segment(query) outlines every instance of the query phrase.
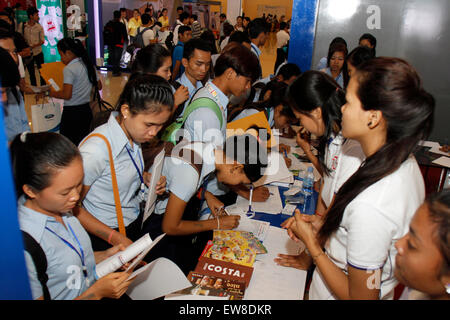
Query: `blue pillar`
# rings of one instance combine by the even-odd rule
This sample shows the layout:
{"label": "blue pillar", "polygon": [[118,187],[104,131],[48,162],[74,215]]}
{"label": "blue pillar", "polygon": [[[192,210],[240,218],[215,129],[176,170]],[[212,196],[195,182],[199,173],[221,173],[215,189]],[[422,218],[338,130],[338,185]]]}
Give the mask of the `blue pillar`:
{"label": "blue pillar", "polygon": [[0,215],[0,225],[2,229],[0,233],[0,250],[1,254],[0,273],[0,300],[22,300],[31,299],[31,292],[25,262],[22,236],[19,227],[17,215],[17,208],[16,197],[11,168],[10,158],[6,136],[4,128],[3,107],[0,103],[0,175],[2,179],[0,190],[0,201],[2,208]]}
{"label": "blue pillar", "polygon": [[316,27],[317,15],[319,0],[294,0],[293,2],[292,17],[290,35],[289,53],[288,60],[291,63],[296,63],[303,72],[311,69],[311,64],[313,55],[315,31]]}

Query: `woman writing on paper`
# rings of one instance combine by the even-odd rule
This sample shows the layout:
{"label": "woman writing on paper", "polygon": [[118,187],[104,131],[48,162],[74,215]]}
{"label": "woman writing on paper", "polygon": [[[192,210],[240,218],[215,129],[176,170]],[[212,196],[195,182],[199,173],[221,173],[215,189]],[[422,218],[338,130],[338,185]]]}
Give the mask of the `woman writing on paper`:
{"label": "woman writing on paper", "polygon": [[[227,139],[223,148],[215,146],[213,143],[191,142],[184,140],[175,146],[173,150],[165,157],[162,174],[167,180],[168,197],[157,202],[154,212],[147,221],[144,229],[149,231],[151,237],[154,238],[162,233],[167,233],[166,237],[162,240],[165,244],[161,254],[175,261],[183,271],[190,271],[195,265],[197,259],[206,243],[191,241],[203,232],[218,229],[232,229],[238,226],[240,217],[235,215],[222,215],[222,211],[217,209],[215,205],[219,200],[211,193],[204,189],[214,173],[219,182],[229,185],[250,184],[262,177],[262,170],[267,164],[267,152],[253,136],[247,134],[232,136]],[[202,200],[206,201],[212,212],[212,217],[206,220],[199,221],[199,212]],[[197,197],[197,193],[200,189],[199,198]]]}
{"label": "woman writing on paper", "polygon": [[102,87],[101,82],[102,81],[98,80],[95,68],[91,62],[87,52],[82,43],[78,39],[66,38],[62,38],[57,45],[58,51],[61,57],[61,61],[66,65],[63,71],[64,77],[64,84],[60,91],[50,90],[50,96],[55,98],[64,99],[64,106],[61,118],[60,133],[66,136],[76,145],[89,133],[93,115],[89,104],[93,85],[100,91]]}
{"label": "woman writing on paper", "polygon": [[[117,105],[116,111],[112,112],[107,123],[96,128],[93,132],[101,136],[90,136],[80,144],[80,152],[83,159],[84,169],[84,177],[81,198],[82,205],[74,210],[81,223],[90,234],[94,250],[102,250],[121,243],[126,247],[141,236],[141,215],[140,204],[143,200],[147,181],[144,180],[144,165],[141,148],[141,144],[154,138],[158,132],[170,117],[173,104],[173,97],[171,89],[168,83],[160,77],[152,75],[138,75],[130,78],[124,88]],[[161,193],[165,192],[165,182],[163,177],[157,187],[156,193]],[[117,178],[117,191],[113,185],[113,177]],[[110,162],[111,156],[115,165]],[[106,140],[110,146],[110,154]]]}
{"label": "woman writing on paper", "polygon": [[316,266],[310,289],[310,299],[392,299],[397,281],[393,273],[395,266],[396,242],[407,233],[412,216],[424,200],[425,192],[423,179],[418,165],[412,153],[420,140],[425,140],[432,129],[434,110],[434,98],[423,89],[420,78],[412,66],[402,59],[382,57],[370,60],[357,67],[355,74],[350,79],[346,94],[347,103],[342,107],[342,136],[356,140],[360,143],[366,157],[364,163],[340,188],[323,224],[316,233],[309,219],[295,212],[295,220],[289,227],[289,233],[294,239],[298,238],[304,242]]}
{"label": "woman writing on paper", "polygon": [[35,264],[33,254],[26,251],[25,257],[33,299],[52,299],[57,300],[119,298],[126,292],[131,281],[126,281],[130,273],[122,272],[111,273],[97,280],[95,273],[96,264],[123,249],[121,245],[102,252],[94,252],[88,235],[78,220],[71,212],[79,199],[83,178],[83,166],[79,151],[66,137],[56,133],[25,133],[15,136],[11,146],[12,166],[18,199],[18,217],[21,230],[26,233],[41,247],[47,262],[46,272],[48,279],[45,284],[38,281],[41,275],[39,269]]}

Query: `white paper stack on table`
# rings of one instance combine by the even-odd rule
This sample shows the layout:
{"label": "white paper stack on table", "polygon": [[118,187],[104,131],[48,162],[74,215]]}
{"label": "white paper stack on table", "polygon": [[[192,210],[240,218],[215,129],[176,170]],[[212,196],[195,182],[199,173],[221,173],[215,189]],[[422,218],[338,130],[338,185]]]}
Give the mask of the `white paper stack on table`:
{"label": "white paper stack on table", "polygon": [[287,186],[294,182],[293,174],[289,170],[286,165],[285,161],[283,157],[279,152],[275,151],[271,151],[268,155],[268,165],[264,173],[263,177],[254,183],[255,188],[256,187],[264,185],[271,183],[276,185]]}
{"label": "white paper stack on table", "polygon": [[446,167],[450,167],[450,152],[448,152],[440,150],[441,146],[438,142],[428,141],[422,141],[418,144],[425,147],[429,147],[431,148],[427,151],[434,153],[439,154],[444,156],[438,158],[431,162]]}
{"label": "white paper stack on table", "polygon": [[[270,194],[269,198],[263,202],[258,202],[252,201],[252,207],[253,211],[265,213],[270,214],[279,214],[283,209],[282,203],[278,187],[276,186],[266,186],[269,190]],[[236,206],[245,214],[248,210],[249,200],[240,196],[239,195],[236,202]]]}
{"label": "white paper stack on table", "polygon": [[268,232],[264,245],[269,253],[262,255],[258,255],[253,266],[254,270],[248,287],[245,292],[244,300],[301,300],[303,297],[307,272],[294,268],[279,266],[273,261],[279,253],[292,255],[296,255],[300,253],[304,250],[304,245],[293,241],[288,237],[287,230],[270,226]]}

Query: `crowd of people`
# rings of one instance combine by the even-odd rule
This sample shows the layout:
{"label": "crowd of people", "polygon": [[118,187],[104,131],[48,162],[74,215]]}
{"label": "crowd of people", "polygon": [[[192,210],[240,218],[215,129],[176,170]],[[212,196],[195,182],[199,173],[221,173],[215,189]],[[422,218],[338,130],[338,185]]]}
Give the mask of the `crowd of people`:
{"label": "crowd of people", "polygon": [[[137,9],[128,21],[125,9],[115,11],[113,20],[104,27],[104,35],[115,75],[120,74],[120,59],[133,46],[130,75],[114,108],[103,121],[93,126],[93,115],[89,105],[91,90],[101,90],[102,84],[82,42],[68,38],[60,40],[57,47],[64,65],[64,87],[59,91],[50,90],[47,95],[65,100],[60,133],[30,133],[22,95],[30,90],[24,80],[20,38],[4,14],[0,12],[0,58],[4,63],[0,75],[3,109],[18,203],[18,217],[21,230],[34,238],[45,253],[48,281],[44,281],[33,254],[27,250],[25,255],[33,299],[94,299],[122,297],[131,283],[126,272],[120,270],[97,280],[95,264],[124,249],[147,232],[153,238],[163,233],[167,234],[146,258],[147,262],[159,257],[170,258],[185,274],[193,268],[213,229],[233,229],[239,224],[240,216],[224,214],[223,207],[234,204],[238,195],[254,201],[265,201],[270,195],[266,187],[249,187],[263,176],[271,149],[265,136],[249,131],[239,135],[227,135],[227,123],[263,111],[271,128],[288,137],[293,137],[322,176],[316,213],[309,216],[298,212],[282,224],[293,241],[302,241],[307,249],[297,256],[280,255],[274,262],[284,266],[314,271],[309,292],[309,299],[392,299],[399,281],[407,286],[405,298],[449,299],[450,290],[450,194],[448,190],[426,196],[423,178],[412,152],[420,141],[426,139],[433,126],[435,100],[424,88],[415,68],[402,58],[376,57],[376,40],[371,34],[362,34],[357,47],[349,51],[343,37],[335,37],[315,70],[302,71],[296,64],[287,62],[290,23],[272,16],[261,18],[238,17],[234,26],[222,14],[218,40],[211,30],[202,30],[195,16],[180,10],[176,25],[170,27],[166,8],[157,15],[150,6],[142,15]],[[262,78],[260,55],[268,34],[274,28],[277,32],[277,60],[273,75]],[[30,9],[25,40],[36,64],[41,62],[34,9]],[[163,148],[166,152],[162,176],[155,190],[148,190],[153,159]],[[156,192],[158,199],[153,214],[143,223],[143,203],[148,192]],[[67,268],[74,265],[80,267],[81,286],[66,286]],[[317,156],[312,153],[310,140],[303,134],[303,130],[318,138]],[[210,215],[198,217],[202,207],[209,208]],[[294,131],[292,125],[300,125],[302,130]]]}

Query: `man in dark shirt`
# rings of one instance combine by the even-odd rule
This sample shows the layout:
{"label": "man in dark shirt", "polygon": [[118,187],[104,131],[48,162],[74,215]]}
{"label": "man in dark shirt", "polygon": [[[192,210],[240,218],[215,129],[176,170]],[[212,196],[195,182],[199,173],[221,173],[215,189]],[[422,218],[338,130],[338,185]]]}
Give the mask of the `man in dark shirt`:
{"label": "man in dark shirt", "polygon": [[120,76],[120,62],[124,45],[128,44],[128,36],[126,28],[124,24],[120,22],[120,11],[116,10],[114,13],[114,19],[110,21],[105,25],[104,30],[104,41],[108,48],[109,55],[108,62],[112,67],[112,76]]}

